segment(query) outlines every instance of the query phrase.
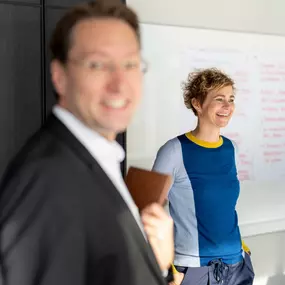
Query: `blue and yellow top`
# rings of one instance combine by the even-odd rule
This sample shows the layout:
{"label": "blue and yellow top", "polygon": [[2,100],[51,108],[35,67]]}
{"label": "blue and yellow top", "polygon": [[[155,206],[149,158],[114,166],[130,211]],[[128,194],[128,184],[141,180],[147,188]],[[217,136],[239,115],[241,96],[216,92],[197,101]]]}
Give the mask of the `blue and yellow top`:
{"label": "blue and yellow top", "polygon": [[236,209],[236,203],[239,196],[240,188],[237,172],[235,158],[235,147],[231,140],[225,137],[221,136],[218,142],[212,143],[202,141],[193,136],[191,133],[187,133],[170,140],[162,146],[158,152],[154,165],[153,170],[163,173],[168,173],[172,174],[174,181],[168,196],[169,200],[169,211],[174,221],[175,235],[175,260],[173,264],[188,267],[195,267],[206,266],[211,260],[222,259],[224,263],[230,264],[234,264],[242,260],[243,253]]}

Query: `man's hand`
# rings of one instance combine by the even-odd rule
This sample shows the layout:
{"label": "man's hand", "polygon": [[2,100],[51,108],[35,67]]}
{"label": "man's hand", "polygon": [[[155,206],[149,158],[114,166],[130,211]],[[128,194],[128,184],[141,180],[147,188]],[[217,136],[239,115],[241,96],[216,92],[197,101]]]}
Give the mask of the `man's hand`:
{"label": "man's hand", "polygon": [[173,221],[171,218],[159,204],[151,204],[144,209],[141,214],[142,220],[144,226],[145,232],[149,240],[151,246],[156,257],[158,263],[162,271],[168,270],[172,263],[174,258],[174,244],[173,225]]}

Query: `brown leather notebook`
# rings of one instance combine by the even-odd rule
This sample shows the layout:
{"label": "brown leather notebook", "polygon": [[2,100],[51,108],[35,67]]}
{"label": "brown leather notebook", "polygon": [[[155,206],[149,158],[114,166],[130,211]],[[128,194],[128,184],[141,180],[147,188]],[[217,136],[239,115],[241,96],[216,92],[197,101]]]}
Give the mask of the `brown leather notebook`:
{"label": "brown leather notebook", "polygon": [[171,175],[167,175],[156,172],[134,167],[130,167],[127,174],[125,181],[128,188],[133,198],[133,199],[140,211],[150,204],[156,202],[163,206],[167,200],[167,196],[172,183],[172,179]]}

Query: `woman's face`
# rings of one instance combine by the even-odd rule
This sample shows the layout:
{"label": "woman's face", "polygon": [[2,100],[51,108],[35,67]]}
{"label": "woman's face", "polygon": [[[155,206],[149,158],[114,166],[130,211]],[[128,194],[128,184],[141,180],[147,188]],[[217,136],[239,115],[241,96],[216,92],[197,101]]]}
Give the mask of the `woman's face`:
{"label": "woman's face", "polygon": [[220,128],[227,126],[228,123],[231,118],[233,113],[235,109],[235,98],[232,86],[226,86],[219,89],[213,90],[207,94],[206,98],[201,107],[199,103],[193,105],[197,111],[197,115],[200,122],[201,123],[214,126]]}

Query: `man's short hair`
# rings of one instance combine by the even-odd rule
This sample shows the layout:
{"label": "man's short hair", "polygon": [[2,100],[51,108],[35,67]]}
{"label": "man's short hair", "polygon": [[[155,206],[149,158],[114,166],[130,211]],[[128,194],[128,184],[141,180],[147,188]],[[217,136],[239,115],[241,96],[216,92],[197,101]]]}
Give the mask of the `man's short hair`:
{"label": "man's short hair", "polygon": [[67,11],[65,15],[61,18],[57,24],[55,29],[52,35],[50,43],[50,48],[52,56],[52,60],[56,59],[63,64],[65,64],[67,60],[70,47],[72,32],[74,27],[81,21],[89,19],[99,19],[106,18],[117,19],[127,22],[134,31],[140,43],[140,34],[138,18],[135,12],[129,8],[119,0],[97,0],[99,1],[90,2],[78,5],[74,7]]}

